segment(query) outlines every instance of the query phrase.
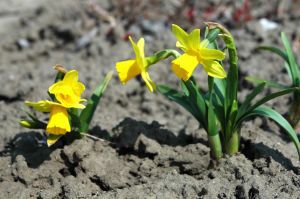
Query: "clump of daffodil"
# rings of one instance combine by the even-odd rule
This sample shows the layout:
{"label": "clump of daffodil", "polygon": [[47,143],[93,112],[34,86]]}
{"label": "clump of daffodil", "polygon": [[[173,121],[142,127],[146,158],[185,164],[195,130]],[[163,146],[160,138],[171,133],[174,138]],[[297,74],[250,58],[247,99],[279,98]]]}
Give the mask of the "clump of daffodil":
{"label": "clump of daffodil", "polygon": [[116,63],[116,69],[119,75],[119,78],[123,85],[124,84],[131,79],[139,75],[141,75],[141,76],[145,82],[150,92],[154,91],[156,87],[154,83],[151,79],[148,72],[147,73],[147,69],[149,66],[144,53],[144,42],[145,44],[144,38],[139,39],[138,43],[137,44],[133,41],[131,37],[129,37],[129,38],[135,53],[136,57],[137,58],[119,62]]}
{"label": "clump of daffodil", "polygon": [[206,39],[202,41],[200,39],[200,29],[195,29],[189,34],[177,25],[173,24],[172,27],[172,31],[178,41],[177,40],[176,46],[184,51],[184,54],[172,61],[172,69],[176,76],[180,78],[185,81],[186,81],[192,76],[193,72],[197,66],[197,65],[201,64],[206,72],[207,72],[209,76],[219,78],[226,78],[226,72],[218,61],[222,61],[225,57],[225,53],[221,51],[216,49],[212,49],[208,48],[209,43],[210,42]]}
{"label": "clump of daffodil", "polygon": [[[88,134],[89,126],[97,106],[112,76],[112,71],[107,74],[104,80],[97,86],[89,100],[82,99],[81,96],[85,89],[84,84],[78,81],[78,72],[75,70],[66,71],[61,65],[56,65],[55,68],[58,72],[56,78],[55,83],[49,87],[48,92],[51,100],[42,100],[37,102],[25,101],[25,104],[37,111],[45,113],[50,113],[49,121],[46,123],[38,119],[35,115],[28,111],[25,111],[30,119],[21,120],[20,123],[23,127],[34,129],[45,129],[47,136],[47,142],[48,146],[53,145],[60,137],[65,136],[67,140],[71,141],[77,138],[81,138],[83,135],[97,139],[91,135]],[[86,102],[86,106],[81,103]]]}
{"label": "clump of daffodil", "polygon": [[[82,102],[81,95],[84,90],[85,90],[85,86],[80,82],[78,82],[78,72],[75,70],[71,70],[65,74],[63,79],[55,83],[48,89],[49,93],[54,94],[56,101],[52,101],[44,100],[37,102],[25,101],[25,104],[30,107],[31,107],[37,111],[44,112],[50,112],[50,116],[49,121],[46,127],[46,132],[51,135],[63,135],[71,131],[71,127],[69,119],[68,109],[71,108],[83,109],[85,106],[79,102]],[[47,140],[48,145],[52,145],[56,140],[50,139]]]}
{"label": "clump of daffodil", "polygon": [[[179,91],[166,85],[157,85],[157,91],[184,108],[193,115],[200,125],[206,132],[208,137],[208,141],[211,151],[212,160],[217,160],[223,157],[223,154],[233,155],[238,152],[240,144],[240,137],[242,122],[253,116],[263,116],[271,118],[280,125],[290,137],[294,143],[300,158],[300,142],[295,132],[286,120],[282,116],[269,107],[261,106],[266,102],[277,97],[294,91],[296,88],[287,89],[274,93],[269,94],[253,103],[253,99],[263,90],[265,83],[263,83],[253,90],[242,103],[238,102],[238,57],[234,39],[229,31],[220,24],[214,23],[206,23],[207,27],[204,41],[200,41],[200,29],[195,29],[189,34],[176,25],[172,24],[172,31],[178,40],[176,46],[185,53],[181,54],[173,49],[165,49],[157,52],[153,55],[148,57],[144,57],[144,40],[140,39],[137,45],[129,38],[136,54],[136,59],[118,62],[116,66],[121,81],[124,85],[129,79],[141,74],[151,92],[154,90],[153,84],[148,77],[147,68],[151,65],[170,57],[176,58],[171,62],[172,70],[180,80],[181,90]],[[198,65],[202,65],[203,69],[208,75],[208,91],[204,92],[199,85],[193,76],[193,72]],[[225,59],[225,53],[218,48],[218,42],[217,38],[221,38],[226,47],[224,51],[228,54],[228,63],[229,61],[228,76],[221,61]]]}

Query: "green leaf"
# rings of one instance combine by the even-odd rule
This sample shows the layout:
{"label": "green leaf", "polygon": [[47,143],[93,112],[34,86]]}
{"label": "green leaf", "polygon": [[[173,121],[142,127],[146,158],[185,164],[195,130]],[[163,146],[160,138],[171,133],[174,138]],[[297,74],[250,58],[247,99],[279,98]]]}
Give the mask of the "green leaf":
{"label": "green leaf", "polygon": [[207,106],[204,97],[201,95],[197,86],[191,79],[190,79],[185,82],[184,82],[188,90],[190,95],[188,97],[189,101],[192,106],[196,111],[199,115],[198,121],[201,120],[203,124],[202,124],[205,129],[207,130]]}
{"label": "green leaf", "polygon": [[299,71],[298,66],[295,59],[292,49],[288,40],[284,32],[281,33],[281,38],[285,47],[288,59],[288,63],[289,63],[291,73],[293,82],[294,85],[297,86],[300,84],[299,75]]}
{"label": "green leaf", "polygon": [[298,88],[294,87],[296,88],[291,88],[287,89],[277,92],[270,94],[264,97],[257,102],[246,111],[251,111],[260,106],[261,105],[262,105],[268,101],[280,96],[290,93],[294,91],[299,90],[299,88]]}
{"label": "green leaf", "polygon": [[179,92],[174,89],[172,89],[165,85],[158,85],[156,90],[165,96],[170,100],[175,102],[182,106],[188,111],[192,114],[194,115],[195,114],[193,109],[191,107],[186,96],[183,94]]}
{"label": "green leaf", "polygon": [[298,138],[297,135],[294,130],[286,119],[283,118],[279,113],[272,109],[268,107],[264,107],[260,106],[262,107],[258,107],[251,111],[252,112],[248,114],[247,117],[257,115],[264,116],[268,117],[272,119],[282,127],[293,142],[295,145],[300,159],[300,143]]}
{"label": "green leaf", "polygon": [[227,77],[226,97],[227,107],[227,108],[231,106],[233,102],[233,101],[237,99],[237,94],[238,76],[238,70],[237,65],[234,65],[233,63],[229,69]]}
{"label": "green leaf", "polygon": [[71,126],[75,128],[79,128],[80,122],[79,116],[79,112],[78,109],[74,108],[70,108],[69,110],[68,108],[69,119],[70,117]]}
{"label": "green leaf", "polygon": [[188,89],[185,84],[183,80],[181,80],[180,84],[183,92],[185,96],[189,96],[190,94]]}
{"label": "green leaf", "polygon": [[209,136],[214,136],[218,134],[216,115],[214,110],[213,99],[212,101],[213,96],[214,78],[212,77],[208,77],[209,96],[208,109],[208,118],[207,123],[208,129],[207,127],[207,132]]}
{"label": "green leaf", "polygon": [[289,62],[289,61],[288,57],[286,53],[280,49],[276,47],[268,46],[260,46],[256,48],[256,49],[260,50],[264,50],[272,52],[278,55],[287,62]]}
{"label": "green leaf", "polygon": [[112,77],[113,73],[113,71],[110,71],[106,76],[104,80],[100,83],[88,101],[86,107],[82,111],[79,118],[80,120],[80,130],[81,132],[85,132],[88,131],[89,125],[91,121],[98,104],[108,84]]}
{"label": "green leaf", "polygon": [[237,116],[238,110],[238,104],[236,100],[234,100],[231,107],[227,118],[227,122],[222,130],[224,132],[225,130],[225,137],[226,141],[224,142],[226,142],[232,137],[232,133],[233,133],[236,131],[234,130],[235,126],[235,121]]}
{"label": "green leaf", "polygon": [[248,108],[251,104],[251,102],[264,88],[266,84],[265,82],[261,82],[257,87],[255,87],[251,93],[247,95],[245,100],[240,107],[238,111],[237,118],[235,119],[238,119],[246,112]]}
{"label": "green leaf", "polygon": [[264,83],[266,84],[266,86],[279,89],[285,89],[290,88],[290,86],[286,86],[282,84],[276,82],[265,80],[259,79],[252,77],[246,77],[245,79],[250,82],[255,84],[259,84]]}
{"label": "green leaf", "polygon": [[[189,112],[198,120],[199,116],[200,117],[196,110],[194,109],[193,108],[189,102],[189,101],[188,97],[183,94],[179,92],[174,89],[169,88],[168,86],[162,85],[158,85],[157,87],[157,91],[164,95],[166,97],[170,100],[175,102],[180,105],[184,108]],[[201,122],[202,124],[202,121]]]}
{"label": "green leaf", "polygon": [[288,62],[284,62],[284,66],[292,83],[293,83],[293,78],[290,68],[290,64],[289,66]]}
{"label": "green leaf", "polygon": [[215,92],[212,96],[212,101],[214,106],[214,110],[217,118],[220,123],[221,127],[221,129],[225,129],[226,125],[226,122],[224,110],[224,105],[219,102],[217,98]]}

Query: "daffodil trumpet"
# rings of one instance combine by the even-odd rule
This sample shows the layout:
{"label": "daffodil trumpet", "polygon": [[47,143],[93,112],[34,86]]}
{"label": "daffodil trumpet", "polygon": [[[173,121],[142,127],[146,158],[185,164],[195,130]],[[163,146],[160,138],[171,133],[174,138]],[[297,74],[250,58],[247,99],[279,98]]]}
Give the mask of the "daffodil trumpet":
{"label": "daffodil trumpet", "polygon": [[[25,104],[37,111],[45,113],[50,113],[49,120],[47,124],[40,120],[27,110],[26,112],[30,119],[21,120],[20,123],[23,127],[35,129],[44,129],[47,135],[47,144],[50,146],[57,142],[60,137],[70,134],[71,140],[82,137],[82,135],[88,135],[87,131],[95,110],[103,93],[106,88],[108,83],[112,76],[112,72],[109,73],[103,82],[101,82],[92,96],[89,100],[82,99],[81,96],[85,89],[84,84],[78,81],[78,72],[75,70],[66,71],[62,66],[55,66],[55,68],[58,72],[54,84],[49,87],[48,92],[52,100],[42,100],[37,102],[25,101]],[[87,105],[82,104],[87,102]]]}

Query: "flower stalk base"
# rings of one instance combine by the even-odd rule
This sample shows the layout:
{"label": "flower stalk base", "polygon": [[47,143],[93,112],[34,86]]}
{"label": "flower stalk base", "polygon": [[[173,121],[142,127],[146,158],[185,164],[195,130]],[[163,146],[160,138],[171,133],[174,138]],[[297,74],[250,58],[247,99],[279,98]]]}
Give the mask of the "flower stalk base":
{"label": "flower stalk base", "polygon": [[239,149],[239,145],[240,139],[239,131],[235,131],[232,135],[229,141],[226,143],[225,150],[228,155],[233,155],[237,153]]}

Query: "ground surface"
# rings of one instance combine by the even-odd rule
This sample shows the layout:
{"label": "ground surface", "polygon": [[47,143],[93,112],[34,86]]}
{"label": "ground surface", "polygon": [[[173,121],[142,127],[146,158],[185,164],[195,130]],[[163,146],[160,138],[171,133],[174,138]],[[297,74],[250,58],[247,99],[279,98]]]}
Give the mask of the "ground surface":
{"label": "ground surface", "polygon": [[[179,0],[159,1],[111,1],[96,1],[90,4],[72,0],[57,1],[45,0],[13,0],[0,2],[0,75],[0,188],[1,198],[136,198],[300,198],[300,167],[295,148],[286,138],[273,122],[260,118],[245,122],[241,131],[242,139],[241,153],[221,161],[217,168],[208,170],[209,154],[205,132],[198,128],[196,121],[182,109],[158,94],[150,94],[138,80],[131,80],[126,86],[122,86],[116,76],[111,82],[96,112],[91,131],[93,135],[109,140],[104,142],[86,138],[65,146],[59,144],[51,148],[46,147],[43,142],[42,132],[24,129],[18,125],[19,118],[23,116],[24,100],[41,100],[47,97],[46,90],[53,80],[56,72],[51,67],[58,63],[69,69],[77,69],[80,74],[80,80],[86,84],[85,99],[89,96],[92,90],[108,71],[114,68],[114,63],[134,56],[131,46],[124,39],[129,32],[136,39],[142,35],[146,38],[146,53],[151,54],[157,50],[175,47],[175,40],[170,32],[170,23],[177,23],[187,28],[192,27],[193,20],[196,27],[203,27],[203,20],[222,22],[230,29],[235,37],[239,52],[240,86],[245,89],[238,94],[241,100],[253,86],[241,79],[248,75],[289,83],[287,75],[284,71],[281,60],[267,53],[258,52],[254,48],[260,44],[280,45],[279,32],[284,31],[295,40],[300,34],[300,4],[288,0],[283,4],[273,0],[269,5],[261,1],[251,1],[252,20],[238,22],[231,19],[233,10],[241,5],[235,5],[230,1],[204,1],[195,5],[196,18],[187,17],[188,7]],[[155,82],[178,86],[178,80],[170,71],[170,65],[168,61],[152,67],[150,72]],[[284,114],[288,111],[289,96],[284,96],[267,104]],[[265,30],[258,21],[264,17],[277,22],[278,27],[272,30]],[[205,76],[200,67],[196,72],[197,79],[201,82],[205,82]],[[211,12],[210,5],[216,5],[218,9]],[[295,42],[295,51],[300,52]]]}

